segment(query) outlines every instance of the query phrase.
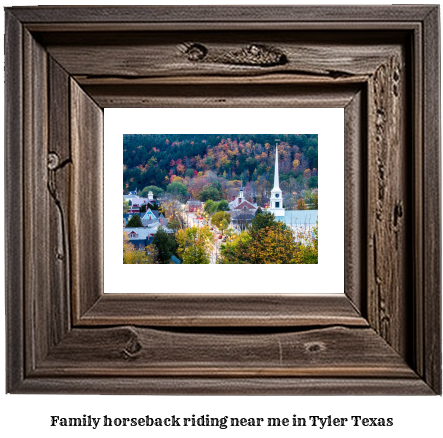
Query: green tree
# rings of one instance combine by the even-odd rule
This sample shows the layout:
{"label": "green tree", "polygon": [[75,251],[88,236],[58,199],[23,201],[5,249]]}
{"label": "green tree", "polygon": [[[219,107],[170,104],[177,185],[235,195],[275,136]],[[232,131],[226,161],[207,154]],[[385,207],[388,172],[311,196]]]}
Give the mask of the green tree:
{"label": "green tree", "polygon": [[205,202],[210,199],[216,201],[218,201],[221,197],[220,193],[216,188],[212,187],[206,187],[200,192],[199,197],[200,201]]}
{"label": "green tree", "polygon": [[222,200],[217,203],[217,210],[215,211],[229,211],[229,205],[227,201],[226,200]]}
{"label": "green tree", "polygon": [[169,229],[172,229],[176,231],[176,230],[180,229],[181,225],[179,221],[173,219],[169,221],[167,226],[168,226]]}
{"label": "green tree", "polygon": [[128,211],[129,207],[129,202],[125,200],[124,196],[123,198],[123,213],[126,213]]}
{"label": "green tree", "polygon": [[128,228],[134,228],[143,227],[141,219],[139,215],[136,214],[132,216],[132,217],[128,222],[126,226]]}
{"label": "green tree", "polygon": [[205,202],[209,199],[212,199],[213,201],[217,201],[221,198],[220,193],[215,187],[205,187],[200,193],[198,197],[199,197],[200,201]]}
{"label": "green tree", "polygon": [[152,203],[148,203],[147,205],[146,203],[146,210],[149,209],[151,209],[151,211],[155,210],[159,210],[160,209],[157,203],[151,204]]}
{"label": "green tree", "polygon": [[225,219],[228,223],[229,224],[231,220],[231,215],[227,212],[221,211],[214,214],[211,219],[211,223],[219,228],[220,227],[223,220]]}
{"label": "green tree", "polygon": [[208,213],[212,212],[212,208],[214,207],[215,203],[212,199],[210,199],[206,201],[204,207],[204,211]]}
{"label": "green tree", "polygon": [[220,225],[220,229],[222,232],[223,234],[226,231],[229,226],[229,222],[224,218],[221,223]]}
{"label": "green tree", "polygon": [[145,187],[144,187],[140,193],[139,191],[139,196],[142,197],[147,197],[149,192],[151,191],[153,194],[154,198],[157,198],[161,196],[164,192],[165,191],[161,188],[154,185],[150,185]]}
{"label": "green tree", "polygon": [[210,254],[214,247],[214,237],[208,226],[200,227],[192,227],[178,231],[176,236],[178,245],[178,249],[177,251],[184,264],[210,264]]}
{"label": "green tree", "polygon": [[315,140],[310,140],[310,142],[314,145],[310,147],[309,148],[306,153],[306,156],[309,161],[309,164],[311,168],[317,168],[318,166],[318,156],[317,141]]}
{"label": "green tree", "polygon": [[280,223],[275,217],[273,213],[267,212],[263,212],[265,213],[257,214],[252,218],[251,223],[249,226],[252,235],[262,229],[267,227],[271,227],[279,223]]}
{"label": "green tree", "polygon": [[153,238],[153,243],[156,247],[158,251],[158,259],[160,263],[165,264],[169,263],[169,261],[172,255],[176,255],[177,248],[177,244],[175,238],[171,235],[167,233],[163,227],[159,227]]}
{"label": "green tree", "polygon": [[318,187],[318,176],[311,176],[307,181],[307,185],[308,187],[313,189]]}
{"label": "green tree", "polygon": [[187,196],[187,186],[180,182],[173,182],[169,184],[168,185],[166,191],[171,194],[174,195],[179,196],[183,198]]}
{"label": "green tree", "polygon": [[187,177],[192,178],[194,175],[194,170],[192,168],[188,168],[185,172],[185,177]]}

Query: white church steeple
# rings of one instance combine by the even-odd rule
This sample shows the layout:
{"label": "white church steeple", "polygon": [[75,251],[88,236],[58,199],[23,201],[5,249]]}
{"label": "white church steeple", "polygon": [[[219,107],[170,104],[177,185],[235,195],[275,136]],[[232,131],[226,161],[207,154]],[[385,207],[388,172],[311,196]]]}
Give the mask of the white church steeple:
{"label": "white church steeple", "polygon": [[285,216],[285,210],[283,207],[282,191],[280,190],[279,183],[278,157],[278,145],[276,145],[275,161],[274,182],[274,186],[271,192],[270,204],[270,212],[274,214],[276,218],[277,217]]}

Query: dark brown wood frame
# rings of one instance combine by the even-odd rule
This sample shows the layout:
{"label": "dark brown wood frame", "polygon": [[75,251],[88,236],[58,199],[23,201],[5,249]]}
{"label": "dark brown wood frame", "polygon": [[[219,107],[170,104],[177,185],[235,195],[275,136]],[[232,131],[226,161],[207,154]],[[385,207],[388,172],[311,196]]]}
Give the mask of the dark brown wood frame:
{"label": "dark brown wood frame", "polygon": [[[439,6],[309,7],[199,7],[46,7],[6,9],[6,289],[7,311],[7,392],[20,393],[371,394],[441,394],[440,211],[440,135]],[[345,294],[319,296],[301,295],[103,295],[103,219],[100,206],[103,201],[103,107],[174,107],[345,107]]]}

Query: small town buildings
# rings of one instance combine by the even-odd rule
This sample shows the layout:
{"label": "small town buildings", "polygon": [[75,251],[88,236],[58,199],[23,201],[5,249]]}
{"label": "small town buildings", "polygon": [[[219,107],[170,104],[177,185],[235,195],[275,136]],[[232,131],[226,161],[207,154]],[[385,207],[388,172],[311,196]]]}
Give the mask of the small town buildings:
{"label": "small town buildings", "polygon": [[[153,210],[149,209],[143,214],[136,213],[141,217],[143,228],[149,228],[155,226],[162,226],[166,229],[169,221],[161,212],[160,215],[158,210]],[[123,216],[124,224],[124,228],[129,220],[133,217],[134,213],[124,213]]]}
{"label": "small town buildings", "polygon": [[141,216],[142,221],[145,220],[157,220],[158,218],[158,211],[156,211],[156,215],[150,208],[148,208],[144,215]]}
{"label": "small town buildings", "polygon": [[127,211],[127,213],[132,214],[139,214],[140,212],[140,207],[129,207]]}
{"label": "small town buildings", "polygon": [[239,212],[232,214],[231,215],[231,222],[235,228],[243,229],[247,225],[246,224],[251,222],[254,216],[254,213],[244,210],[243,212]]}
{"label": "small town buildings", "polygon": [[148,197],[143,198],[137,197],[135,197],[127,200],[131,201],[130,202],[128,213],[139,213],[142,206],[147,204],[150,202]]}
{"label": "small town buildings", "polygon": [[125,194],[123,195],[125,199],[130,199],[138,196],[137,191],[138,190],[133,191],[127,192],[129,193],[125,195]]}
{"label": "small town buildings", "polygon": [[[145,228],[138,227],[136,228],[126,228],[125,231],[129,238],[130,243],[138,250],[143,249],[147,246],[151,244],[156,232],[160,226],[159,224],[154,226]],[[173,233],[173,230],[168,229],[164,228],[167,233]]]}
{"label": "small town buildings", "polygon": [[229,203],[229,207],[230,211],[236,213],[245,212],[245,210],[253,214],[255,214],[256,211],[258,207],[257,205],[253,203],[249,200],[244,197],[244,188],[240,186],[239,196]]}
{"label": "small town buildings", "polygon": [[141,220],[142,220],[142,224],[144,228],[153,226],[158,224],[166,228],[168,224],[169,220],[165,218],[164,214],[157,212],[159,211],[154,210],[150,215],[144,215]]}
{"label": "small town buildings", "polygon": [[144,250],[145,247],[151,244],[155,233],[153,230],[148,230],[144,228],[126,228],[125,231],[129,238],[130,243],[138,250]]}
{"label": "small town buildings", "polygon": [[189,212],[193,212],[201,210],[203,205],[201,201],[199,200],[191,199],[189,200],[188,200],[186,204],[186,208],[188,211]]}

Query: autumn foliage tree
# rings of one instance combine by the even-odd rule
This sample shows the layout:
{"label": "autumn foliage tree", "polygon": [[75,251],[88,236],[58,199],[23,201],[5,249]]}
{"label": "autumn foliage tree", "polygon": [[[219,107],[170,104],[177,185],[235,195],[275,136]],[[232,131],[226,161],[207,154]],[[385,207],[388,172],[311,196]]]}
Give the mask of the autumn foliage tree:
{"label": "autumn foliage tree", "polygon": [[218,227],[220,227],[223,220],[226,220],[228,224],[229,224],[231,220],[231,216],[230,213],[223,211],[219,211],[212,216],[211,221],[212,224]]}
{"label": "autumn foliage tree", "polygon": [[136,250],[134,246],[131,242],[126,232],[123,232],[123,264],[150,264],[155,263],[158,253],[156,247],[152,245],[147,246],[144,251],[142,250]]}
{"label": "autumn foliage tree", "polygon": [[276,220],[273,214],[269,213],[263,213],[255,216],[247,230],[221,245],[219,263],[228,264],[295,264],[318,263],[318,233],[316,239],[310,239],[308,235],[301,239],[297,239],[295,233],[283,223]]}
{"label": "autumn foliage tree", "polygon": [[129,203],[123,196],[123,213],[126,213],[128,211],[129,207]]}
{"label": "autumn foliage tree", "polygon": [[283,223],[276,220],[273,214],[269,213],[263,213],[255,216],[247,230],[232,240],[221,246],[221,263],[274,264],[283,264],[294,263],[294,259],[297,247],[294,238],[293,232]]}
{"label": "autumn foliage tree", "polygon": [[210,254],[214,247],[214,237],[208,226],[200,227],[195,226],[183,230],[179,230],[176,235],[176,239],[178,244],[178,249],[177,251],[184,264],[210,264]]}
{"label": "autumn foliage tree", "polygon": [[297,203],[297,210],[306,210],[307,208],[307,207],[303,199],[304,198],[300,198]]}
{"label": "autumn foliage tree", "polygon": [[301,230],[297,231],[296,236],[299,242],[298,244],[295,261],[299,264],[318,264],[318,220],[316,226],[312,229]]}
{"label": "autumn foliage tree", "polygon": [[[272,181],[273,175],[275,134],[125,134],[123,138],[123,188],[133,190],[137,187],[155,186],[164,190],[179,176],[188,189],[188,193],[197,198],[205,185],[213,185],[215,176],[222,184],[222,190],[214,186],[223,198],[230,200],[235,194],[229,184],[242,178],[245,185],[250,183],[252,196],[261,199],[266,189],[262,187],[263,180]],[[314,134],[279,134],[280,141],[278,147],[281,172],[294,179],[301,176],[302,189],[308,188],[307,184],[308,178],[317,175],[318,163],[318,136]],[[314,188],[315,180],[309,180],[310,187]]]}
{"label": "autumn foliage tree", "polygon": [[318,210],[318,192],[313,194],[313,208],[314,210]]}

